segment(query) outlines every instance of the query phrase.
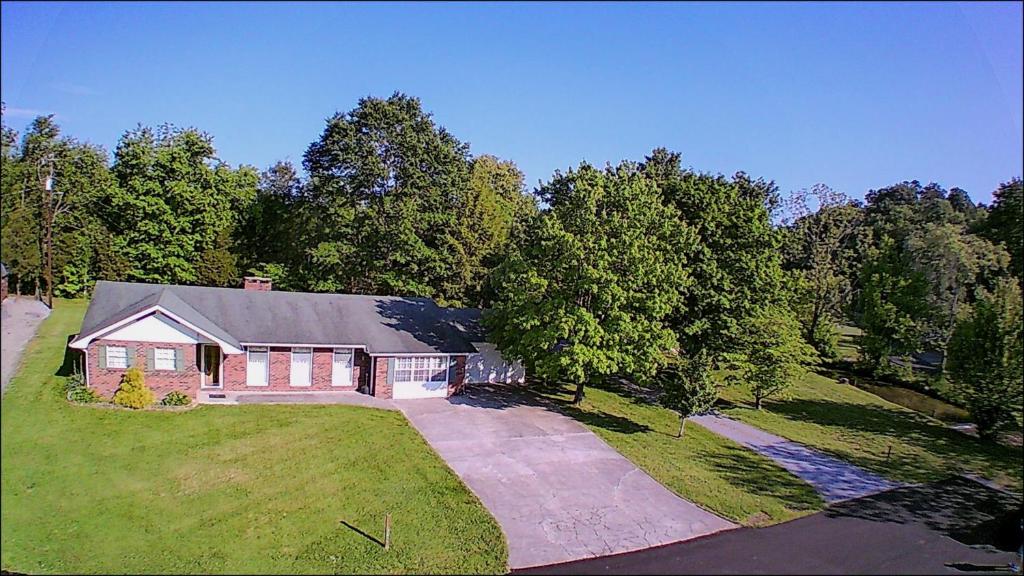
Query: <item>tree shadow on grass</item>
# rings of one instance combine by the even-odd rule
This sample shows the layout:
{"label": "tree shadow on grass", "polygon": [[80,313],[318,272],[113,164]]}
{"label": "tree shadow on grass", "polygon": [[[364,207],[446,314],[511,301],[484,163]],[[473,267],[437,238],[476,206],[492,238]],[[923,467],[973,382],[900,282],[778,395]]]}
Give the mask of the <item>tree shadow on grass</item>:
{"label": "tree shadow on grass", "polygon": [[701,459],[710,464],[717,473],[744,492],[777,499],[783,501],[789,509],[801,511],[818,510],[824,507],[824,501],[811,485],[801,480],[768,459],[751,453],[746,447],[731,446],[726,450],[701,454]]}
{"label": "tree shadow on grass", "polygon": [[631,419],[598,410],[585,410],[573,404],[571,394],[566,394],[565,386],[556,386],[537,383],[522,386],[508,385],[474,385],[467,388],[463,394],[448,400],[453,403],[500,410],[520,406],[532,406],[566,415],[586,425],[601,428],[612,432],[631,434],[646,432],[651,430],[648,426],[635,422]]}
{"label": "tree shadow on grass", "polygon": [[[894,454],[869,457],[846,453],[832,453],[864,468],[898,473],[898,477],[919,480],[933,479],[938,475],[947,474],[957,466],[978,467],[996,469],[1020,477],[1020,451],[968,436],[939,424],[923,415],[910,411],[889,409],[882,406],[824,400],[791,399],[769,401],[766,410],[795,422],[804,422],[878,438],[891,441],[894,447]],[[945,464],[942,469],[930,468],[922,461],[898,453],[900,444],[907,444],[935,455]],[[828,447],[818,447],[824,451],[830,451]],[[1016,471],[1009,464],[1015,461]]]}

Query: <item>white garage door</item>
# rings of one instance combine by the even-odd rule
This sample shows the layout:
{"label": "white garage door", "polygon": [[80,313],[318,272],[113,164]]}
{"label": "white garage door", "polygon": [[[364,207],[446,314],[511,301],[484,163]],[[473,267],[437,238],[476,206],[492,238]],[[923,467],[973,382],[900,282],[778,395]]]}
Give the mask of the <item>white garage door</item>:
{"label": "white garage door", "polygon": [[394,359],[394,365],[392,385],[392,397],[396,399],[406,399],[440,397],[446,397],[448,389],[449,358],[445,356],[428,356],[426,357],[403,357]]}
{"label": "white garage door", "polygon": [[394,399],[413,399],[418,398],[447,397],[447,382],[401,383],[396,382],[393,386],[392,394]]}
{"label": "white garage door", "polygon": [[500,384],[517,383],[523,383],[525,376],[525,370],[519,362],[507,363],[500,352],[496,348],[494,344],[483,342],[473,342],[479,353],[469,355],[467,359],[466,378],[466,383],[496,383]]}

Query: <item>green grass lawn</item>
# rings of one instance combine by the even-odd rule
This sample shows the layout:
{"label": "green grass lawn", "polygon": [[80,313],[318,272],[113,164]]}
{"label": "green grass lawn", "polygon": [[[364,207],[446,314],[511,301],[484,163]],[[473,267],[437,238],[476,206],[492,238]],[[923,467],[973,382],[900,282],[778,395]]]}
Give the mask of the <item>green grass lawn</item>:
{"label": "green grass lawn", "polygon": [[888,401],[851,385],[846,385],[812,372],[808,374],[790,389],[787,398],[766,401],[764,410],[754,411],[749,393],[738,386],[725,387],[722,398],[733,405],[723,413],[767,431],[822,450],[852,463],[902,481],[919,482],[943,478],[959,471],[977,473],[1017,491],[1022,491],[1022,468],[1024,461],[1021,449],[979,440],[946,427],[941,422]]}
{"label": "green grass lawn", "polygon": [[[63,400],[58,373],[64,358],[66,337],[79,329],[86,302],[60,301],[41,327],[0,406],[2,413],[2,566],[4,570],[33,573],[451,573],[502,573],[506,566],[506,547],[496,522],[399,413],[349,406],[207,406],[184,412],[134,412],[69,405]],[[392,548],[387,551],[371,538],[382,539],[385,513],[393,515]]]}
{"label": "green grass lawn", "polygon": [[570,406],[571,394],[567,388],[541,393],[557,402],[564,412],[582,422],[617,450],[661,483],[681,496],[722,516],[747,525],[764,525],[786,520],[822,509],[823,503],[812,487],[764,457],[692,423],[688,424],[683,439],[676,438],[680,420],[675,413],[632,397],[626,393],[590,387],[582,404],[577,408]]}

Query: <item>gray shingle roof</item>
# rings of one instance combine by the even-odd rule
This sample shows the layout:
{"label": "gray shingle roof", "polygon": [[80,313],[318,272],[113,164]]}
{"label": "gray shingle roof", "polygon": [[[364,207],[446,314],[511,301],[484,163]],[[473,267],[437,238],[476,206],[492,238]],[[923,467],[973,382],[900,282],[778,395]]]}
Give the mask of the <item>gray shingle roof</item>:
{"label": "gray shingle roof", "polygon": [[236,346],[246,343],[329,345],[364,345],[371,354],[400,353],[476,353],[465,331],[451,323],[447,311],[428,298],[262,291],[237,289],[98,281],[83,323],[80,335],[89,335],[154,305],[159,305],[209,334]]}

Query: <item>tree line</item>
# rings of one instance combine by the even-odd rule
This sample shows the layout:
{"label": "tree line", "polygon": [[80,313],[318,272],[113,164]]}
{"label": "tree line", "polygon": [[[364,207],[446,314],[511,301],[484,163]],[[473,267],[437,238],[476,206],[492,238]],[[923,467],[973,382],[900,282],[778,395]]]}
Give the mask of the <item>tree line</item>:
{"label": "tree line", "polygon": [[[486,307],[490,336],[507,357],[520,359],[537,378],[574,384],[578,402],[589,384],[617,376],[661,388],[663,401],[685,415],[707,409],[715,398],[716,368],[749,386],[756,405],[784,389],[806,364],[837,357],[837,325],[847,321],[862,327],[864,368],[882,376],[901,369],[895,360],[921,350],[940,351],[944,370],[963,384],[965,404],[972,395],[991,404],[979,422],[987,431],[1019,415],[1021,343],[1022,206],[1020,177],[999,186],[991,206],[975,204],[964,190],[912,181],[868,191],[862,203],[822,185],[782,197],[774,183],[739,172],[729,177],[683,168],[681,155],[659,147],[640,160],[599,167],[585,163],[561,172],[529,193],[515,163],[488,155],[472,155],[469,146],[435,123],[416,98],[397,93],[388,98],[362,98],[353,110],[333,115],[303,155],[302,169],[282,161],[261,172],[251,166],[232,167],[217,158],[211,136],[195,129],[137,127],[122,135],[110,160],[103,149],[63,135],[52,117],[37,117],[22,136],[3,126],[1,244],[13,291],[37,293],[45,286],[46,220],[52,221],[53,293],[65,297],[86,296],[97,279],[233,286],[246,274],[269,276],[278,289],[433,297],[445,305]],[[43,183],[52,170],[54,195],[46,196]]]}

